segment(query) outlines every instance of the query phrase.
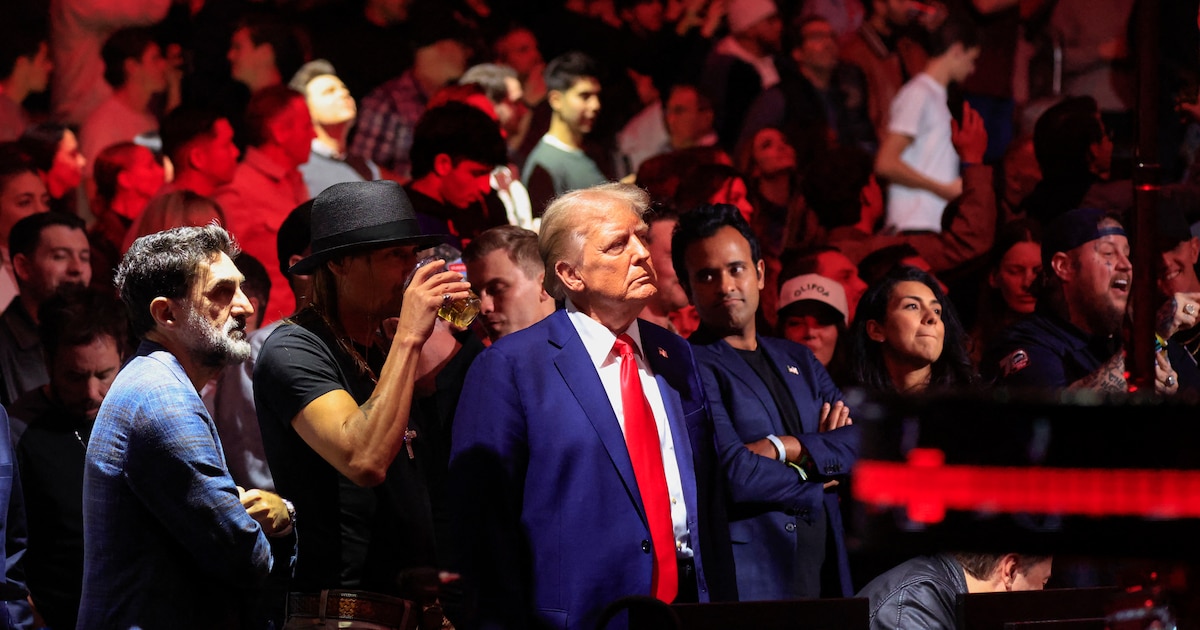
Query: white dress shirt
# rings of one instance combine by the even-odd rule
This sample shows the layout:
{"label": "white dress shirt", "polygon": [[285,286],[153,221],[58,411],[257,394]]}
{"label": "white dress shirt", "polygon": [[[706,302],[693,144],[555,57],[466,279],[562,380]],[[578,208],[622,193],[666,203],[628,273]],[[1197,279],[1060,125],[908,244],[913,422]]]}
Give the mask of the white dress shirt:
{"label": "white dress shirt", "polygon": [[[651,408],[657,426],[665,476],[671,505],[671,515],[678,556],[687,558],[693,555],[689,540],[690,534],[687,523],[687,510],[673,438],[661,393],[656,380],[645,358],[637,319],[624,332],[632,338],[636,346],[636,358],[643,391]],[[620,385],[620,360],[613,348],[618,336],[595,320],[580,311],[567,299],[566,308],[569,319],[579,335],[591,360],[597,371],[623,434],[625,427]]]}

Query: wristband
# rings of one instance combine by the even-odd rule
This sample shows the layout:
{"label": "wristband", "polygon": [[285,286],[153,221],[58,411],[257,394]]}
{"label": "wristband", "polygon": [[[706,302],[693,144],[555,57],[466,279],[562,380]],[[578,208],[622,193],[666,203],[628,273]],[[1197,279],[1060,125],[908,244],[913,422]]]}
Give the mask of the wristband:
{"label": "wristband", "polygon": [[781,462],[787,462],[786,450],[784,445],[780,439],[774,434],[767,434],[766,439],[772,443],[777,452],[777,460]]}

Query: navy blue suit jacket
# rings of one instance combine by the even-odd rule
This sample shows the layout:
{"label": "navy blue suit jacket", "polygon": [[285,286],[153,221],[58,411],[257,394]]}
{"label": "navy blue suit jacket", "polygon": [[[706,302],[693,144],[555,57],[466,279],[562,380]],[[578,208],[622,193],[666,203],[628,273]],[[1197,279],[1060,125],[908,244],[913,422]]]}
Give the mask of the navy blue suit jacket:
{"label": "navy blue suit jacket", "polygon": [[[477,358],[468,374],[454,424],[450,471],[454,509],[468,609],[475,607],[480,615],[465,626],[516,628],[594,628],[603,607],[622,596],[651,594],[652,555],[648,528],[625,441],[598,374],[565,311],[559,310],[535,326],[502,338]],[[654,373],[669,417],[684,492],[701,602],[736,598],[724,508],[724,494],[710,418],[690,346],[678,336],[646,322],[639,323],[644,353]]]}
{"label": "navy blue suit jacket", "polygon": [[784,463],[752,453],[744,445],[772,434],[780,436],[788,434],[770,391],[744,359],[726,341],[706,339],[702,330],[692,337],[706,393],[711,404],[720,457],[725,468],[734,504],[729,514],[739,594],[744,601],[797,598],[794,586],[797,552],[796,521],[819,515],[823,504],[828,517],[828,535],[833,536],[837,557],[826,559],[837,563],[843,597],[853,596],[846,555],[842,522],[836,493],[823,491],[824,481],[846,475],[857,458],[859,430],[854,425],[819,434],[819,413],[822,403],[842,400],[841,392],[808,348],[790,341],[759,337],[758,342],[786,383],[801,418],[803,434],[797,436],[813,460],[819,475],[802,482],[796,471]]}

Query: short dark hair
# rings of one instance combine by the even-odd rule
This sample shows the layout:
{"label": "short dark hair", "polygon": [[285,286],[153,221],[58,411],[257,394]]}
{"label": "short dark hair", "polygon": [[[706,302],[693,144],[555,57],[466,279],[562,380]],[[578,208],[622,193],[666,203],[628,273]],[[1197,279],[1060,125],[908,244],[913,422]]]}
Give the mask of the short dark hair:
{"label": "short dark hair", "polygon": [[968,351],[970,344],[952,303],[942,291],[939,284],[930,274],[911,266],[901,266],[894,269],[881,280],[869,287],[858,303],[849,339],[850,361],[853,380],[868,389],[878,391],[895,391],[896,387],[884,363],[882,344],[870,339],[867,333],[867,322],[873,320],[882,324],[886,319],[888,306],[894,289],[899,283],[907,281],[920,282],[929,288],[942,307],[941,319],[944,326],[944,340],[942,353],[932,365],[930,386],[940,388],[969,385],[976,382],[975,370]]}
{"label": "short dark hair", "polygon": [[672,237],[672,264],[679,280],[685,291],[691,294],[690,281],[685,262],[687,248],[694,243],[712,236],[723,227],[733,227],[748,241],[751,255],[752,263],[757,264],[761,259],[761,250],[759,242],[752,229],[736,206],[728,204],[706,204],[681,215]]}
{"label": "short dark hair", "polygon": [[413,179],[421,178],[432,171],[435,157],[440,154],[447,154],[456,162],[467,159],[491,166],[503,164],[507,161],[507,148],[497,123],[479,109],[459,102],[450,102],[424,112],[414,130],[410,158]]}
{"label": "short dark hair", "polygon": [[[957,562],[961,565],[966,573],[978,580],[987,580],[996,570],[1000,562],[1006,554],[996,553],[956,552],[952,554]],[[1013,554],[1017,556],[1017,566],[1019,570],[1027,570],[1031,566],[1049,559],[1052,556],[1044,555]]]}
{"label": "short dark hair", "polygon": [[60,348],[85,346],[104,336],[112,337],[119,352],[123,353],[128,341],[128,317],[125,307],[110,291],[69,283],[63,285],[38,307],[38,335],[47,364],[53,364]]}
{"label": "short dark hair", "polygon": [[267,271],[262,262],[245,252],[240,252],[233,260],[235,265],[245,278],[240,285],[247,298],[257,298],[258,306],[255,314],[257,325],[261,325],[267,309],[272,284]]}
{"label": "short dark hair", "polygon": [[565,92],[571,89],[580,79],[587,78],[599,79],[599,69],[596,63],[590,56],[578,51],[572,51],[563,54],[551,60],[544,70],[544,80],[547,90]]}
{"label": "short dark hair", "polygon": [[42,232],[52,226],[62,226],[86,232],[86,225],[83,219],[75,215],[62,212],[51,211],[34,214],[17,221],[10,230],[8,241],[9,257],[20,255],[31,256],[39,245]]}
{"label": "short dark hair", "polygon": [[93,162],[93,178],[96,188],[96,193],[100,199],[107,203],[111,203],[117,192],[119,174],[131,167],[139,145],[131,141],[117,143],[104,148],[95,158]]}
{"label": "short dark hair", "polygon": [[1045,180],[1059,180],[1077,177],[1086,177],[1090,172],[1090,147],[1103,139],[1104,129],[1099,117],[1099,110],[1096,100],[1090,96],[1067,97],[1047,110],[1036,120],[1034,132],[1034,151]]}
{"label": "short dark hair", "polygon": [[869,285],[880,281],[896,268],[902,266],[903,260],[921,256],[919,252],[909,243],[899,243],[874,250],[865,256],[857,265],[860,277]]}
{"label": "short dark hair", "polygon": [[510,261],[522,269],[527,278],[535,281],[538,274],[543,273],[545,269],[539,253],[537,233],[514,225],[502,225],[486,230],[470,241],[464,249],[462,257],[464,263],[474,262],[497,250],[505,251]]}
{"label": "short dark hair", "polygon": [[156,298],[180,299],[187,297],[198,271],[199,265],[222,253],[234,258],[238,252],[227,232],[218,225],[211,224],[203,227],[181,227],[146,235],[135,240],[121,261],[114,275],[114,283],[129,312],[133,334],[140,338],[155,327],[155,322],[148,306]]}
{"label": "short dark hair", "polygon": [[968,50],[981,47],[982,43],[981,31],[973,22],[967,19],[951,15],[941,26],[929,34],[928,43],[929,58],[937,57],[944,54],[955,44],[960,44],[964,50]]}
{"label": "short dark hair", "polygon": [[[800,14],[791,21],[790,27],[785,34],[785,50],[793,50],[804,45],[805,41],[803,34],[803,29],[813,23],[818,23],[830,24],[829,20],[823,16],[815,14]],[[871,0],[866,0],[865,4],[869,4]]]}
{"label": "short dark hair", "polygon": [[291,76],[288,86],[298,92],[304,94],[308,84],[317,77],[326,75],[337,76],[337,73],[333,65],[328,61],[324,59],[317,59],[301,65],[299,69]]}
{"label": "short dark hair", "polygon": [[20,150],[18,142],[12,142],[0,143],[0,191],[7,187],[10,181],[18,175],[25,173],[38,174],[32,160]]}
{"label": "short dark hair", "polygon": [[458,82],[462,85],[472,84],[479,85],[482,89],[485,96],[493,103],[500,103],[508,100],[508,86],[506,78],[518,79],[516,71],[507,66],[493,63],[483,63],[470,67],[460,78]]}
{"label": "short dark hair", "polygon": [[48,172],[51,168],[65,134],[69,129],[66,125],[52,122],[44,122],[28,127],[17,141],[21,152],[31,159],[36,169],[42,172]]}
{"label": "short dark hair", "polygon": [[161,123],[160,134],[162,141],[162,152],[171,159],[177,169],[185,166],[185,152],[196,140],[212,140],[215,136],[214,126],[225,117],[213,110],[193,105],[181,105],[168,114]]}
{"label": "short dark hair", "polygon": [[720,163],[699,164],[689,172],[681,177],[676,193],[675,202],[676,209],[682,214],[692,211],[692,209],[708,203],[710,199],[732,179],[745,179],[741,172],[726,164]]}
{"label": "short dark hair", "polygon": [[124,85],[128,78],[125,73],[124,62],[129,59],[140,60],[145,51],[152,45],[158,45],[154,31],[147,27],[132,27],[119,30],[108,38],[101,49],[101,54],[105,67],[103,76],[106,82],[115,89]]}
{"label": "short dark hair", "polygon": [[11,77],[18,60],[23,57],[33,59],[38,54],[41,44],[48,44],[47,33],[42,29],[29,29],[24,26],[9,25],[0,29],[0,80],[6,80]]}
{"label": "short dark hair", "polygon": [[270,139],[268,131],[269,125],[278,116],[285,111],[294,98],[304,101],[304,95],[284,85],[275,85],[257,90],[251,97],[245,111],[245,123],[246,141],[249,146],[258,147],[263,145]]}
{"label": "short dark hair", "polygon": [[274,54],[276,68],[280,76],[286,79],[293,76],[307,59],[306,41],[302,33],[293,25],[285,22],[273,15],[263,12],[255,12],[247,15],[237,22],[234,31],[246,29],[251,41],[255,46],[270,45]]}

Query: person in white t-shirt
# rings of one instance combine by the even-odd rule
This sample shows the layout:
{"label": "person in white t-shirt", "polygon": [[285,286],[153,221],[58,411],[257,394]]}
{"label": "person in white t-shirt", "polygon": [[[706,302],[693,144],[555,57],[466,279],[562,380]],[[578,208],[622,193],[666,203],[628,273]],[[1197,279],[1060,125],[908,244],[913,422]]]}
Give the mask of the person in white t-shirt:
{"label": "person in white t-shirt", "polygon": [[978,31],[972,24],[950,20],[932,35],[931,56],[923,71],[903,86],[891,104],[888,129],[876,157],[875,173],[889,181],[885,230],[894,233],[919,231],[940,232],[942,215],[947,202],[959,196],[962,190],[959,159],[951,140],[952,130],[956,124],[947,103],[947,86],[952,82],[962,82],[972,73],[981,49]]}

